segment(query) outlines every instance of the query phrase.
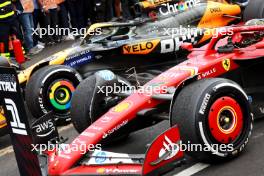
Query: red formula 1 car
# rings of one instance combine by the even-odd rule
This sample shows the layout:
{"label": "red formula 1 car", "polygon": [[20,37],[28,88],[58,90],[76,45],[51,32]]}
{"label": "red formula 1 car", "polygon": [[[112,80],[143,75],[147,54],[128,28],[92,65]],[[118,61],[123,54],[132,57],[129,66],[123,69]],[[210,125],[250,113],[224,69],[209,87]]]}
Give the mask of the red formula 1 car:
{"label": "red formula 1 car", "polygon": [[[0,79],[8,84],[16,84],[16,89],[0,89],[0,95],[9,119],[9,124],[12,130],[11,135],[21,175],[30,174],[70,175],[159,175],[181,164],[184,157],[180,144],[196,144],[205,147],[200,151],[185,151],[191,156],[197,159],[208,162],[225,161],[238,156],[244,149],[248,142],[253,126],[253,112],[257,117],[263,114],[263,81],[264,47],[264,26],[262,20],[253,20],[254,25],[231,27],[218,33],[217,37],[212,39],[209,44],[201,48],[192,48],[192,44],[185,44],[181,47],[192,51],[187,60],[161,74],[133,93],[128,90],[106,94],[96,90],[103,86],[116,86],[116,77],[111,71],[101,71],[83,81],[79,86],[74,94],[72,112],[74,125],[81,133],[70,145],[66,150],[43,152],[38,158],[31,151],[32,135],[34,143],[41,143],[56,136],[55,127],[49,114],[39,119],[34,123],[31,131],[22,106],[22,97],[15,91],[20,89],[14,72],[4,69],[0,69]],[[172,127],[156,138],[144,155],[120,154],[95,150],[91,152],[86,148],[84,154],[81,146],[96,145],[101,142],[108,142],[137,130],[157,123],[165,119],[169,120]],[[226,33],[232,29],[233,33]]]}

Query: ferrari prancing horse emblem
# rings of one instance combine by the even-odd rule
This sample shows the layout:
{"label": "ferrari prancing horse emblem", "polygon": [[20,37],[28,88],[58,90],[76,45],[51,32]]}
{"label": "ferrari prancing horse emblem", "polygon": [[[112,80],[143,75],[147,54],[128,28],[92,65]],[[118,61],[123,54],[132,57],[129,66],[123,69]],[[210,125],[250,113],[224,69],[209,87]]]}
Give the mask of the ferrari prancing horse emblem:
{"label": "ferrari prancing horse emblem", "polygon": [[224,59],[222,62],[222,64],[223,68],[227,71],[231,70],[230,69],[231,64],[230,63],[230,59]]}

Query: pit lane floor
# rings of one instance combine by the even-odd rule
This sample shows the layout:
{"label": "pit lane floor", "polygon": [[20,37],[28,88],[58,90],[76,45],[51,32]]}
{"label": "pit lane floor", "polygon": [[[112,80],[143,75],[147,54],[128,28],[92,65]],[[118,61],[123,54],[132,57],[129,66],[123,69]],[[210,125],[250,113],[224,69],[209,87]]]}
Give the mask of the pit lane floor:
{"label": "pit lane floor", "polygon": [[[236,175],[243,176],[264,176],[264,119],[260,119],[255,122],[253,134],[251,139],[246,149],[239,158],[233,160],[227,163],[223,163],[216,165],[210,165],[198,162],[188,157],[186,164],[181,167],[177,168],[170,172],[165,175],[168,176],[188,176],[192,175],[199,176],[232,176]],[[134,133],[132,133],[128,139],[121,142],[116,143],[113,145],[102,149],[116,152],[143,153],[146,151],[146,145],[150,143],[156,136],[164,131],[168,126],[168,122],[163,122],[157,125]],[[0,176],[12,176],[19,175],[17,166],[13,151],[12,146],[10,146],[10,140],[8,135],[0,138]],[[50,54],[60,50],[62,48],[70,46],[73,43],[69,42],[65,42],[65,43],[45,49],[45,54],[44,51],[23,66],[31,65],[41,59]],[[78,134],[70,123],[69,125],[59,128],[60,134],[65,137],[69,137],[69,143]],[[135,146],[141,146],[139,147],[133,147]]]}

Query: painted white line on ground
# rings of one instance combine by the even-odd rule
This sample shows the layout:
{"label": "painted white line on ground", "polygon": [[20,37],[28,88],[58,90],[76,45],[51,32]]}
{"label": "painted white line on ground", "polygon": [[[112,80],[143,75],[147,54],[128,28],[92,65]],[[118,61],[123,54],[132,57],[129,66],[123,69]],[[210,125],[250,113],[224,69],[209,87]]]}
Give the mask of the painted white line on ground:
{"label": "painted white line on ground", "polygon": [[210,166],[209,164],[201,163],[197,163],[192,166],[172,176],[190,176],[201,171],[202,170]]}
{"label": "painted white line on ground", "polygon": [[[13,147],[11,146],[7,146],[9,147],[6,147],[0,150],[0,157],[4,156],[5,155],[9,154],[13,152]],[[58,131],[60,133],[69,129],[73,127],[73,126],[71,123],[70,125],[59,128]]]}

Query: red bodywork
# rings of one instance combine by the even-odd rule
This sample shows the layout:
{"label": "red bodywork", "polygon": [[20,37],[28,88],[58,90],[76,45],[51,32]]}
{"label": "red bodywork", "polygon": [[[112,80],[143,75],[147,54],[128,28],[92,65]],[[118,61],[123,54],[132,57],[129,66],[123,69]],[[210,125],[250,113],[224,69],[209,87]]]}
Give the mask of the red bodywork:
{"label": "red bodywork", "polygon": [[[177,87],[185,80],[198,74],[198,79],[213,77],[216,77],[235,69],[239,68],[239,66],[236,62],[236,60],[260,58],[264,56],[264,49],[262,41],[245,48],[239,50],[237,49],[230,53],[220,54],[215,49],[215,43],[223,44],[227,41],[221,38],[227,34],[223,33],[219,33],[218,37],[212,39],[208,45],[198,49],[193,49],[193,52],[189,55],[187,60],[176,66],[168,70],[146,84],[146,86],[156,85],[170,87]],[[71,145],[85,143],[86,145],[93,144],[97,144],[102,138],[105,132],[114,128],[124,121],[130,121],[137,117],[138,112],[144,109],[156,107],[159,104],[163,103],[166,100],[158,100],[153,98],[153,96],[146,95],[142,93],[134,93],[119,104],[111,109],[89,127],[73,141]],[[73,169],[74,165],[84,156],[78,151],[73,151],[69,153],[62,152],[58,155],[52,153],[49,157],[49,174],[53,175],[74,174],[86,174],[93,171],[99,167],[85,166],[77,166]],[[256,31],[264,31],[264,26],[243,26],[241,27],[231,27],[234,33],[233,39],[238,40],[241,32]],[[120,167],[128,168],[138,170],[138,173],[142,173],[142,167],[139,165],[125,165]],[[91,126],[97,126],[101,127],[101,131],[91,127]],[[108,168],[113,166],[104,166]]]}

